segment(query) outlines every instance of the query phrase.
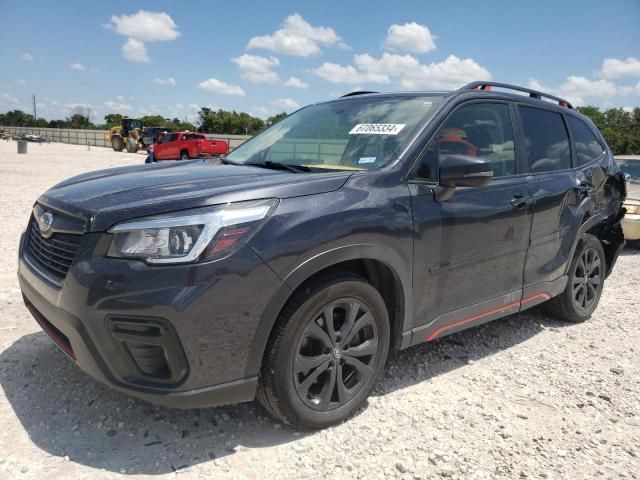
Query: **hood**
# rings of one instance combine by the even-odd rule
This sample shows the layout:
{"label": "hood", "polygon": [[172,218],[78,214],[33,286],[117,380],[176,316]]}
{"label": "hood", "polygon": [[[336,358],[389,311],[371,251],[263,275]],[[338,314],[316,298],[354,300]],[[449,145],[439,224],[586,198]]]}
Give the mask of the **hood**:
{"label": "hood", "polygon": [[231,202],[269,198],[286,198],[330,192],[339,189],[353,172],[304,173],[300,174],[246,166],[219,165],[207,160],[197,160],[189,162],[166,162],[108,169],[79,175],[57,184],[40,197],[37,203],[83,220],[86,231],[104,231],[116,223],[133,218],[179,210]]}

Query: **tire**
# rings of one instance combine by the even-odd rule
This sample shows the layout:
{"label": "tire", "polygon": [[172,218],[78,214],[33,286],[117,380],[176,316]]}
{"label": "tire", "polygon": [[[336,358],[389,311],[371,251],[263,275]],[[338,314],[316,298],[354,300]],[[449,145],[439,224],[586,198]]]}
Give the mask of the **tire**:
{"label": "tire", "polygon": [[124,142],[121,136],[117,135],[114,135],[111,139],[112,147],[114,151],[121,152],[124,148]]}
{"label": "tire", "polygon": [[180,152],[180,160],[189,160],[190,158],[188,151],[184,150]]}
{"label": "tire", "polygon": [[[257,398],[267,411],[284,422],[298,428],[319,429],[344,421],[364,403],[382,374],[389,350],[390,330],[387,308],[379,292],[362,278],[351,274],[336,274],[318,279],[294,293],[283,309],[270,336],[264,355]],[[326,315],[331,315],[333,322],[325,322]]]}
{"label": "tire", "polygon": [[132,153],[136,153],[138,150],[138,145],[135,139],[131,138],[127,138],[126,144],[127,150],[127,152]]}
{"label": "tire", "polygon": [[563,293],[555,297],[545,304],[545,310],[554,317],[570,322],[578,323],[589,319],[599,303],[604,283],[606,268],[605,254],[601,243],[597,237],[585,233],[582,243],[575,253],[570,266],[567,285]]}

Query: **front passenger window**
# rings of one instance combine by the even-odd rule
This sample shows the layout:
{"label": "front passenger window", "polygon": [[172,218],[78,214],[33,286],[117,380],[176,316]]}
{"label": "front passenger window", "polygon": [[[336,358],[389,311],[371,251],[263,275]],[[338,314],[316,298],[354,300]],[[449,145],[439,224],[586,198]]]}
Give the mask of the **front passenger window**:
{"label": "front passenger window", "polygon": [[516,171],[516,167],[513,132],[509,105],[502,103],[472,103],[461,107],[453,113],[441,128],[420,161],[414,177],[418,180],[429,181],[433,182],[437,181],[437,169],[449,155],[468,155],[482,158],[491,164],[495,177],[514,175]]}

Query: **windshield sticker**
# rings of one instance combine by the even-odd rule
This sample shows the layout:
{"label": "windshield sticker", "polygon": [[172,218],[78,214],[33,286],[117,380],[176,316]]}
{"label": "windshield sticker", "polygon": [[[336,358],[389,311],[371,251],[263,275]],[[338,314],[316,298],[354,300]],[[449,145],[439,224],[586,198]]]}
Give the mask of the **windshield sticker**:
{"label": "windshield sticker", "polygon": [[360,157],[358,163],[359,164],[366,164],[375,163],[377,157]]}
{"label": "windshield sticker", "polygon": [[348,134],[362,134],[385,135],[397,135],[405,126],[405,124],[357,124]]}

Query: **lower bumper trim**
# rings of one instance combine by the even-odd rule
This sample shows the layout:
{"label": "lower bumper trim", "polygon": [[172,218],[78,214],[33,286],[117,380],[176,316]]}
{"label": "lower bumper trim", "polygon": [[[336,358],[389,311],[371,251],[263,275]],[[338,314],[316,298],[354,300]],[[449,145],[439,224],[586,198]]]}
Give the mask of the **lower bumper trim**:
{"label": "lower bumper trim", "polygon": [[169,407],[183,409],[214,407],[223,405],[240,403],[254,400],[258,385],[258,376],[188,391],[168,391],[167,393],[147,392],[138,390],[124,389],[115,385],[115,388],[135,397],[148,401],[152,403]]}

